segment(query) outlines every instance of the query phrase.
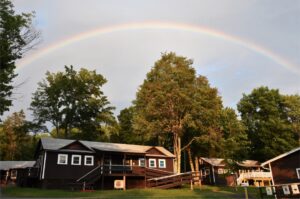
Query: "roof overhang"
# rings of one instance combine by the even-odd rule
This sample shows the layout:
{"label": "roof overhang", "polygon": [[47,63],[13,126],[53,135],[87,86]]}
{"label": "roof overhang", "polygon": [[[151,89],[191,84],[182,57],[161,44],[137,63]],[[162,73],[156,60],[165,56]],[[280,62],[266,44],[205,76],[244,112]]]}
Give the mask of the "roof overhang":
{"label": "roof overhang", "polygon": [[287,152],[275,157],[274,158],[267,161],[261,164],[262,167],[263,165],[263,167],[270,163],[282,158],[296,152],[300,150],[300,147],[296,148],[288,152]]}

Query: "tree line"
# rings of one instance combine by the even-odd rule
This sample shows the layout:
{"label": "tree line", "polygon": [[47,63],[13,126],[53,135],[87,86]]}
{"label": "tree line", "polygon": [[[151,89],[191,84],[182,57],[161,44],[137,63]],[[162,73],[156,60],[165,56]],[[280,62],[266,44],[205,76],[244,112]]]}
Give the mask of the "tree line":
{"label": "tree line", "polygon": [[[77,71],[71,66],[65,66],[65,70],[55,73],[47,72],[45,78],[39,82],[37,90],[33,93],[30,108],[34,119],[28,122],[22,110],[6,118],[0,125],[0,160],[24,160],[33,158],[35,144],[40,136],[50,136],[58,138],[75,139],[149,145],[162,145],[174,153],[176,170],[180,173],[182,166],[182,153],[187,154],[190,169],[195,170],[198,157],[202,156],[223,158],[233,160],[253,159],[263,161],[299,146],[300,126],[300,98],[299,94],[291,95],[281,94],[278,89],[273,89],[263,86],[253,89],[251,93],[243,95],[237,105],[237,112],[232,108],[223,106],[222,99],[217,89],[211,86],[207,77],[197,74],[191,59],[171,53],[162,53],[160,60],[156,61],[137,91],[131,106],[121,110],[116,119],[113,114],[114,108],[101,89],[107,81],[105,77],[95,71],[82,68]],[[33,39],[27,40],[21,33],[23,28],[30,32],[31,14],[14,15],[12,4],[7,0],[0,0],[1,6],[1,31],[1,41],[0,102],[0,115],[11,107],[12,81],[16,75],[14,72],[16,60],[22,57],[22,49],[32,43]],[[10,31],[14,24],[8,24],[20,17],[24,23],[17,23],[15,31],[16,35],[10,35]],[[45,133],[50,123],[53,128],[49,133]],[[33,35],[38,35],[33,31]]]}

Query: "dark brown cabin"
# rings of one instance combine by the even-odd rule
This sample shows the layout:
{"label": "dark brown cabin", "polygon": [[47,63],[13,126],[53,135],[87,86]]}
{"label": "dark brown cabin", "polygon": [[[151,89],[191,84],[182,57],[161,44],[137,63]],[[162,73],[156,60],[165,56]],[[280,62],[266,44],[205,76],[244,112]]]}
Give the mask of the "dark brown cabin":
{"label": "dark brown cabin", "polygon": [[300,183],[300,147],[286,153],[280,155],[274,158],[263,163],[262,165],[271,169],[272,175],[274,185],[292,183]]}
{"label": "dark brown cabin", "polygon": [[0,161],[0,185],[21,185],[19,186],[25,185],[26,181],[25,182],[23,176],[25,172],[27,176],[26,177],[27,180],[30,180],[30,174],[33,172],[30,172],[30,168],[34,167],[35,161]]}
{"label": "dark brown cabin", "polygon": [[261,166],[259,162],[254,160],[247,160],[240,162],[235,162],[236,167],[238,170],[234,172],[228,170],[228,166],[225,159],[219,158],[209,158],[201,157],[199,160],[199,166],[202,178],[203,184],[216,185],[225,185],[229,186],[240,185],[248,185],[260,186],[269,185],[271,180],[271,176],[270,172],[266,171]]}
{"label": "dark brown cabin", "polygon": [[42,138],[39,142],[36,152],[37,161],[35,167],[38,171],[37,176],[39,182],[38,185],[44,188],[71,188],[86,189],[90,188],[97,189],[112,189],[119,185],[125,185],[119,188],[146,188],[147,179],[157,177],[173,174],[174,172],[173,165],[174,155],[163,147],[109,143],[74,140],[47,138]]}
{"label": "dark brown cabin", "polygon": [[273,158],[263,163],[262,166],[267,167],[269,168],[272,174],[272,181],[274,186],[275,184],[275,187],[277,198],[300,198],[300,147],[299,147]]}

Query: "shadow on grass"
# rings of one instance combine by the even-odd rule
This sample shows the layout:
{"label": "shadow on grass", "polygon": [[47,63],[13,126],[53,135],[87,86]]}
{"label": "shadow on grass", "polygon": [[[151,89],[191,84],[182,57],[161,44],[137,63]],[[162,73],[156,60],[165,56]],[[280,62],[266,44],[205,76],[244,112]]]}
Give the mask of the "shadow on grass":
{"label": "shadow on grass", "polygon": [[[215,199],[219,198],[226,199],[230,199],[245,198],[244,192],[244,188],[238,188],[237,191],[231,187],[202,186],[201,188],[195,186],[194,190],[190,190],[190,187],[186,186],[182,188],[165,190],[159,189],[132,189],[124,191],[120,190],[108,190],[88,192],[73,191],[57,190],[52,190],[32,188],[8,187],[1,189],[1,195],[9,197],[28,197],[32,198],[36,197],[45,198],[73,198],[77,197],[102,198],[119,198],[123,199],[136,198],[146,199],[155,198],[177,198],[183,199],[188,198],[211,199]],[[249,195],[249,199],[259,198],[257,189],[248,189]]]}

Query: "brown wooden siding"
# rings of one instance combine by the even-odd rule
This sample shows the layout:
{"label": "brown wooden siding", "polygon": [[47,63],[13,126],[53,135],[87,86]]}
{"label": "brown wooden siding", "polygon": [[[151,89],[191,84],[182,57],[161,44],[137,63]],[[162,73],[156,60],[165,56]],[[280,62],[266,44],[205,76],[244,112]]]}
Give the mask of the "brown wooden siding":
{"label": "brown wooden siding", "polygon": [[166,155],[164,154],[155,148],[150,148],[147,152],[147,154],[161,155]]}
{"label": "brown wooden siding", "polygon": [[82,144],[77,141],[76,141],[62,148],[64,149],[77,150],[90,151],[90,149],[89,149]]}
{"label": "brown wooden siding", "polygon": [[300,183],[300,179],[298,179],[296,171],[296,168],[300,168],[300,151],[298,151],[296,152],[291,154],[275,161],[270,163],[271,165],[274,182],[275,186],[277,184],[296,183]]}
{"label": "brown wooden siding", "polygon": [[[97,166],[96,164],[97,160],[94,154],[94,166],[85,166],[84,163],[84,155],[92,155],[90,154],[70,153],[61,152],[57,152],[47,151],[45,174],[44,179],[67,179],[65,180],[72,179],[77,179],[93,169]],[[68,164],[66,165],[61,165],[57,164],[58,154],[68,154]],[[71,158],[73,154],[76,155],[81,155],[81,165],[71,165]]]}
{"label": "brown wooden siding", "polygon": [[[149,165],[149,159],[155,159],[156,161],[156,167],[152,169],[158,169],[171,172],[174,172],[173,167],[173,158],[165,157],[151,157],[147,156],[146,161],[146,165],[149,169],[150,168]],[[166,168],[159,168],[159,159],[165,159],[166,161]]]}

